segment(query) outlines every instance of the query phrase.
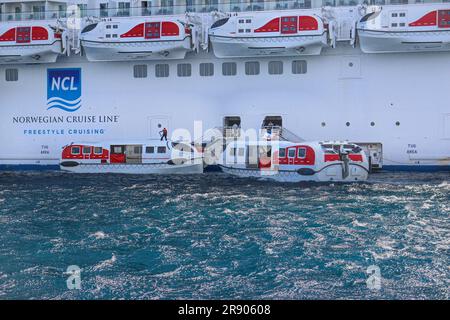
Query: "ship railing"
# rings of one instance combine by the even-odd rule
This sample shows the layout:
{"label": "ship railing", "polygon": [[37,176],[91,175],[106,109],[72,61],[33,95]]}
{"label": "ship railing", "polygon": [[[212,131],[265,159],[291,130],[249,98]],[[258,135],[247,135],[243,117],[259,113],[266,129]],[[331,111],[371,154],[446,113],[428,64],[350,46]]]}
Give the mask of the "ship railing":
{"label": "ship railing", "polygon": [[16,12],[16,6],[11,6],[6,3],[2,4],[0,0],[0,21],[4,22],[13,21],[42,20],[49,20],[64,19],[74,14],[79,18],[88,17],[106,18],[121,17],[131,17],[165,15],[181,15],[187,13],[208,13],[216,11],[225,12],[246,12],[280,10],[307,9],[321,8],[325,6],[334,7],[356,6],[361,4],[370,5],[400,5],[424,3],[428,4],[433,3],[444,3],[450,0],[280,0],[276,1],[252,0],[228,0],[220,1],[216,0],[208,1],[201,1],[201,4],[179,4],[175,1],[173,5],[167,6],[130,6],[89,8],[85,5],[65,5],[45,7],[45,11],[42,7],[37,6],[32,10],[24,10]]}

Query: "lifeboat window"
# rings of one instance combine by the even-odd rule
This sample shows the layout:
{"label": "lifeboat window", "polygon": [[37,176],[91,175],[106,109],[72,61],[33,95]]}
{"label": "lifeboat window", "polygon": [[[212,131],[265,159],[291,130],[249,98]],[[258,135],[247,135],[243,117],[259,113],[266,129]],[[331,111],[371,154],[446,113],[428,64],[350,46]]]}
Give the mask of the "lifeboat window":
{"label": "lifeboat window", "polygon": [[306,148],[299,148],[298,151],[298,158],[305,158],[306,156]]}
{"label": "lifeboat window", "polygon": [[279,151],[279,158],[285,158],[286,156],[286,149],[284,148],[280,148]]}
{"label": "lifeboat window", "polygon": [[168,77],[169,75],[169,65],[167,64],[156,64],[155,67],[155,76],[158,77]]}
{"label": "lifeboat window", "polygon": [[90,154],[91,152],[91,147],[89,146],[84,146],[83,149],[83,154]]}
{"label": "lifeboat window", "polygon": [[102,154],[103,152],[103,151],[102,147],[94,147],[94,154]]}
{"label": "lifeboat window", "polygon": [[146,153],[149,154],[153,154],[155,152],[155,148],[152,146],[147,146],[146,149]]}
{"label": "lifeboat window", "polygon": [[296,61],[292,61],[292,73],[295,74],[303,74],[307,73],[307,62],[304,60],[294,60]]}
{"label": "lifeboat window", "polygon": [[260,66],[259,62],[255,61],[250,61],[252,62],[246,62],[245,65],[245,74],[248,75],[258,75],[260,72]]}
{"label": "lifeboat window", "polygon": [[71,149],[72,156],[73,155],[79,155],[81,150],[80,151],[80,147],[76,146],[73,146]]}
{"label": "lifeboat window", "polygon": [[268,71],[270,75],[276,75],[283,74],[283,62],[281,61],[270,61],[268,65]]}
{"label": "lifeboat window", "polygon": [[166,147],[162,146],[158,146],[160,147],[157,147],[157,153],[159,154],[166,153]]}
{"label": "lifeboat window", "polygon": [[112,150],[112,153],[115,154],[122,154],[124,153],[123,148],[122,146],[114,146]]}
{"label": "lifeboat window", "polygon": [[295,152],[297,151],[293,148],[289,148],[291,149],[288,149],[288,157],[290,158],[294,158],[295,156]]}
{"label": "lifeboat window", "polygon": [[16,81],[18,81],[18,69],[6,69],[5,72],[5,80],[9,82]]}
{"label": "lifeboat window", "polygon": [[32,27],[18,27],[17,29],[16,42],[19,43],[28,43],[30,42],[31,28]]}
{"label": "lifeboat window", "polygon": [[134,65],[133,69],[134,77],[135,78],[147,78],[147,65]]}
{"label": "lifeboat window", "polygon": [[222,74],[225,76],[232,76],[236,75],[237,69],[236,63],[234,62],[226,62],[222,64]]}
{"label": "lifeboat window", "polygon": [[214,74],[214,64],[212,63],[200,63],[199,67],[200,69],[200,76],[213,76]]}
{"label": "lifeboat window", "polygon": [[187,63],[182,63],[184,64],[178,64],[177,67],[177,75],[180,77],[190,77],[191,75],[191,64]]}

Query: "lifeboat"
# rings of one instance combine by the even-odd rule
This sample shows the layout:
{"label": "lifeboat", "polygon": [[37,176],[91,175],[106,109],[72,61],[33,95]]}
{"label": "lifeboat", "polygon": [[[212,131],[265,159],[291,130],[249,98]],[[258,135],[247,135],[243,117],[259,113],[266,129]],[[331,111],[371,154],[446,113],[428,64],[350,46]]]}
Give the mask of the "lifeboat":
{"label": "lifeboat", "polygon": [[284,15],[274,15],[274,13],[254,13],[250,15],[241,15],[224,18],[217,21],[210,27],[209,38],[216,56],[220,58],[237,57],[276,56],[319,55],[323,47],[327,45],[326,31],[322,20],[319,16],[315,15],[296,14],[292,13]]}
{"label": "lifeboat", "polygon": [[366,53],[418,52],[437,51],[450,51],[450,5],[448,9],[437,9],[433,10],[431,6],[417,6],[409,5],[406,7],[395,6],[388,9],[380,9],[365,15],[357,24],[357,31],[361,50]]}
{"label": "lifeboat", "polygon": [[188,144],[176,143],[169,141],[162,141],[158,139],[154,139],[141,142],[127,142],[119,141],[99,143],[74,143],[63,147],[60,160],[60,166],[61,170],[79,173],[111,173],[134,174],[194,174],[203,172],[203,162],[201,154],[194,148]]}
{"label": "lifeboat", "polygon": [[252,142],[236,141],[228,144],[225,150],[223,164],[219,165],[225,173],[243,177],[251,177],[267,179],[282,182],[297,182],[308,181],[325,182],[329,181],[342,182],[367,181],[369,170],[369,163],[366,154],[358,145],[346,142],[308,142],[296,143],[285,141],[266,141]]}
{"label": "lifeboat", "polygon": [[191,29],[185,24],[175,19],[171,20],[166,19],[162,20],[147,20],[139,21],[128,19],[127,20],[105,21],[90,24],[83,28],[80,35],[81,44],[86,55],[89,61],[111,61],[183,59],[187,53],[193,49],[192,43]]}
{"label": "lifeboat", "polygon": [[35,23],[26,25],[15,26],[10,23],[0,24],[0,64],[12,64],[35,63],[54,63],[59,55],[64,54],[64,41],[63,32],[54,27],[42,24]]}

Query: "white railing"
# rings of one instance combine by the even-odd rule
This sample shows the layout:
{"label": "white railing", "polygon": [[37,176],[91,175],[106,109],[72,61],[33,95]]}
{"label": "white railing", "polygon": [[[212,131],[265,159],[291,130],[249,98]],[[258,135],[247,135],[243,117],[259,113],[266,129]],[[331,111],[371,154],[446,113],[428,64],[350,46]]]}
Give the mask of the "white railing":
{"label": "white railing", "polygon": [[[359,4],[376,5],[399,5],[425,3],[441,3],[450,2],[450,0],[281,0],[277,1],[249,0],[224,0],[217,3],[206,0],[204,4],[189,4],[166,6],[132,7],[125,7],[86,9],[79,9],[79,13],[81,17],[85,17],[90,16],[103,18],[112,17],[126,17],[183,14],[187,12],[206,13],[214,11],[231,12],[245,12],[275,10],[283,10],[302,9],[319,8],[323,6],[355,6]],[[71,14],[63,10],[52,10],[33,12],[0,12],[0,21],[6,22],[11,21],[44,20],[48,20],[65,18]],[[3,11],[7,8],[4,4]],[[2,4],[0,0],[0,9]]]}

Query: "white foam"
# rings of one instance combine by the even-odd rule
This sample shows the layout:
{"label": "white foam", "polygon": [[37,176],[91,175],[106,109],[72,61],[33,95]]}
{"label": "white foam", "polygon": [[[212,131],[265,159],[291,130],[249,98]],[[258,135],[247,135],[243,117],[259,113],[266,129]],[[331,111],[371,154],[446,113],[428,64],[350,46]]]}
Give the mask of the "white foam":
{"label": "white foam", "polygon": [[111,266],[118,260],[113,252],[111,259],[105,260],[94,266],[93,269],[95,271],[100,270]]}

